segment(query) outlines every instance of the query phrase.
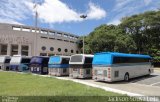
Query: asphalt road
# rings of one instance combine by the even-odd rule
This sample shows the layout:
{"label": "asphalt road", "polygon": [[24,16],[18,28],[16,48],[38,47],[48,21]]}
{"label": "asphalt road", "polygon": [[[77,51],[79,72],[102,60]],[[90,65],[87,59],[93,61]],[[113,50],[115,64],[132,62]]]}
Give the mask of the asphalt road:
{"label": "asphalt road", "polygon": [[74,79],[67,77],[60,77],[63,78],[76,81],[78,82],[79,81],[88,83],[97,85],[102,87],[106,87],[119,90],[128,92],[142,95],[147,96],[160,96],[160,73],[159,71],[155,71],[155,73],[154,73],[149,76],[145,76],[132,79],[128,82],[126,82],[122,81],[109,83],[105,82],[97,82],[91,79]]}

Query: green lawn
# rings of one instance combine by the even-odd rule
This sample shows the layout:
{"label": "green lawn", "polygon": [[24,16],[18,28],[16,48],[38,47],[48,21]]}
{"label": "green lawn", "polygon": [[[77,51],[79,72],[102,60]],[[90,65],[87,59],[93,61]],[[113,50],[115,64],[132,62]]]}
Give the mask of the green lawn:
{"label": "green lawn", "polygon": [[120,95],[120,94],[109,92],[107,92],[101,89],[95,88],[81,84],[70,81],[56,79],[56,78],[47,77],[35,76],[31,74],[20,74],[13,72],[4,72],[0,71],[0,96],[4,95],[11,96],[115,96]]}
{"label": "green lawn", "polygon": [[[121,95],[116,93],[104,91],[104,90],[88,86],[70,81],[56,79],[56,78],[36,76],[28,73],[24,74],[22,74],[14,72],[6,72],[0,71],[0,96],[21,96],[20,100],[22,100],[18,102],[30,102],[34,100],[37,100],[33,102],[48,102],[48,101],[52,102],[70,102],[74,101],[79,102],[97,102],[101,101],[102,102],[107,100],[109,98],[107,97],[102,97],[105,96],[123,96],[127,97],[129,96]],[[0,102],[1,100],[1,99],[5,99],[5,97],[0,97]],[[37,97],[26,97],[27,96],[37,96]],[[46,99],[47,98],[42,96],[48,96],[47,101],[46,100]],[[51,97],[49,96],[56,96],[55,98]],[[68,97],[63,97],[66,96],[70,96],[70,98]],[[128,101],[123,101],[126,102],[130,102]],[[38,96],[41,96],[43,97],[39,97],[38,97]],[[54,101],[52,100],[53,98],[54,100]],[[101,97],[96,97],[99,96]]]}

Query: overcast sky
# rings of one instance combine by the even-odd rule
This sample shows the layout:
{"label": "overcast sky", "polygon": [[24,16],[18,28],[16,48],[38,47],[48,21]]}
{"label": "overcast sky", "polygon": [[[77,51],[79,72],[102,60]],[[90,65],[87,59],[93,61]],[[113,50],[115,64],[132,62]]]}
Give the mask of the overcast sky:
{"label": "overcast sky", "polygon": [[[36,8],[38,12],[38,26],[40,27],[63,31],[78,35],[89,34],[92,30],[93,32],[94,28],[102,24],[114,24],[116,25],[120,23],[121,18],[151,10],[157,10],[160,6],[160,0],[4,0],[0,0],[0,22],[3,23],[21,24],[26,25],[34,26],[34,20],[35,10]],[[87,16],[86,20],[79,17],[83,14],[87,15]],[[39,4],[34,8],[35,3],[33,2],[35,1]]]}

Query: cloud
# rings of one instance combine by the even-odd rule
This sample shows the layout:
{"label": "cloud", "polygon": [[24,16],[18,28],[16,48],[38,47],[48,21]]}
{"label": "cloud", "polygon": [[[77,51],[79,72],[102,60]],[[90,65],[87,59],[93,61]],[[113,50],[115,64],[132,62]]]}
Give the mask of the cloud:
{"label": "cloud", "polygon": [[[74,21],[78,21],[81,19],[78,19],[79,17],[78,13],[74,10],[69,8],[67,5],[62,2],[58,0],[45,0],[43,4],[42,2],[42,4],[37,6],[37,10],[39,14],[39,19],[46,23],[53,23],[60,22],[58,23],[67,22]],[[30,9],[32,10],[33,8],[33,3],[30,3],[28,4]]]}
{"label": "cloud", "polygon": [[151,1],[153,0],[116,0],[115,6],[114,6],[112,11],[109,13],[113,15],[112,16],[110,20],[107,24],[115,24],[115,25],[121,22],[121,20],[123,17],[130,16],[135,14],[142,13],[149,10],[156,10],[158,7],[159,6],[158,3],[160,3],[160,1],[158,0],[154,0],[154,2]]}
{"label": "cloud", "polygon": [[97,5],[96,5],[91,2],[89,4],[89,11],[87,13],[87,17],[88,15],[87,19],[101,19],[105,17],[106,17],[106,11],[102,9],[102,8]]}
{"label": "cloud", "polygon": [[[37,6],[37,9],[39,13],[39,17],[41,20],[42,21],[46,23],[56,23],[69,22],[73,22],[82,21],[82,19],[80,17],[81,14],[86,14],[88,15],[87,19],[100,19],[105,17],[106,15],[106,14],[105,10],[104,10],[98,6],[93,3],[90,2],[89,5],[89,10],[86,10],[88,11],[84,13],[78,12],[75,11],[77,10],[72,9],[66,4],[62,2],[59,0],[45,0],[42,4]],[[33,3],[29,3],[28,5],[30,9],[31,11],[33,7]]]}
{"label": "cloud", "polygon": [[10,19],[0,18],[0,22],[3,23],[7,23],[14,24],[23,25],[23,24],[12,19]]}
{"label": "cloud", "polygon": [[[99,6],[91,2],[87,5],[89,9],[85,11],[87,12],[78,12],[74,9],[71,8],[66,4],[59,0],[43,0],[43,2],[42,3],[37,5],[38,16],[40,21],[44,23],[55,23],[72,22],[79,22],[84,20],[80,18],[80,15],[85,14],[89,15],[88,16],[86,20],[101,19],[105,17],[106,15],[106,11]],[[13,23],[18,24],[22,24],[19,22],[23,22],[24,20],[31,19],[35,14],[35,9],[33,9],[34,4],[33,1],[34,0],[19,0],[17,3],[17,0],[1,0],[0,3],[0,22]]]}
{"label": "cloud", "polygon": [[24,3],[24,1],[21,0],[17,2],[17,0],[1,0],[0,3],[0,22],[7,23],[11,23],[22,24],[18,22],[28,18],[27,14],[29,13],[29,9],[28,11],[26,4],[25,6],[25,2],[32,2],[30,1],[32,0],[26,0]]}
{"label": "cloud", "polygon": [[149,5],[152,1],[153,0],[144,0],[145,5]]}

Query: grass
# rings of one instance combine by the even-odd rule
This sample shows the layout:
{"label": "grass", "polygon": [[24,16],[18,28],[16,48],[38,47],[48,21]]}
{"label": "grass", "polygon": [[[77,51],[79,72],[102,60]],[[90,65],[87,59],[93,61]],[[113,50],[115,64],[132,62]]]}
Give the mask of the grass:
{"label": "grass", "polygon": [[[47,99],[53,99],[53,97],[51,98],[51,96],[56,96],[58,97],[54,97],[54,99],[62,99],[55,102],[63,102],[62,100],[65,99],[65,102],[68,100],[68,102],[72,101],[76,101],[81,102],[88,100],[87,99],[92,102],[96,102],[100,101],[99,98],[101,101],[105,101],[107,100],[105,99],[109,97],[101,97],[102,96],[122,96],[129,97],[127,96],[111,92],[108,92],[101,89],[96,88],[81,84],[70,81],[64,80],[60,80],[52,77],[47,77],[35,76],[29,73],[23,74],[21,74],[13,72],[6,72],[0,71],[0,96],[21,96],[21,100],[26,101],[26,102],[33,101],[33,99],[37,100],[39,100],[34,102],[36,102],[43,101],[47,98],[42,96],[46,96],[48,97]],[[36,99],[34,98],[36,97],[25,97],[27,96],[37,96]],[[70,98],[66,97],[64,96],[70,96]],[[73,96],[79,97],[77,98],[71,96]],[[49,100],[45,101],[47,102]],[[52,100],[49,101],[52,102]],[[38,97],[41,96],[43,97]],[[7,97],[2,97],[5,98]]]}
{"label": "grass", "polygon": [[117,95],[119,96],[120,94],[109,92],[107,92],[101,89],[95,88],[85,85],[77,83],[70,81],[64,80],[60,80],[55,78],[47,77],[36,76],[29,74],[19,74],[12,72],[2,72],[1,70],[0,75],[0,96],[117,96]]}

